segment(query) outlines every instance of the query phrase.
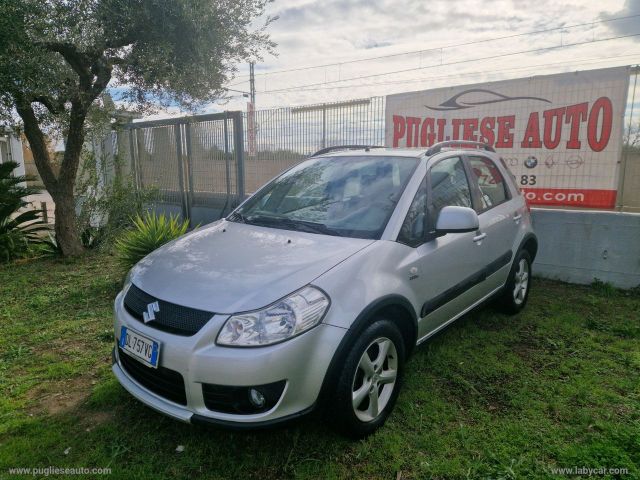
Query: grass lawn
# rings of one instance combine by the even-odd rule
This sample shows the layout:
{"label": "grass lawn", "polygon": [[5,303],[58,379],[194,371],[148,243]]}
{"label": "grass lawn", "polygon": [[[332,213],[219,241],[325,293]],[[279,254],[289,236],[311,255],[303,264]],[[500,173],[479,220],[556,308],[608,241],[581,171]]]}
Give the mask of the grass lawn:
{"label": "grass lawn", "polygon": [[581,287],[537,279],[526,310],[515,318],[501,315],[488,308],[468,315],[418,349],[407,365],[406,380],[394,413],[383,429],[364,441],[352,442],[335,435],[316,415],[276,430],[240,433],[181,424],[144,407],[121,388],[109,371],[112,342],[112,302],[123,278],[111,256],[90,255],[75,261],[43,260],[0,266],[0,478],[18,478],[8,474],[9,467],[111,467],[112,474],[101,478],[386,478],[550,478],[555,467],[628,468],[630,478],[640,478],[640,292],[620,292],[603,285]]}

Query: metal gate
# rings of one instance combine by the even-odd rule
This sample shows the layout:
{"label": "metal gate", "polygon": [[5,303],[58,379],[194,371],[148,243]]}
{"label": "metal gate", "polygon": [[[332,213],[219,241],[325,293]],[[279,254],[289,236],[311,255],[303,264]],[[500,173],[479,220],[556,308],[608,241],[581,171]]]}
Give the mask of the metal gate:
{"label": "metal gate", "polygon": [[384,144],[384,97],[373,98],[243,113],[238,111],[129,124],[117,133],[117,151],[138,187],[153,187],[159,189],[160,199],[155,206],[156,212],[179,215],[190,220],[192,225],[209,222],[222,217],[243,200],[246,194],[251,194],[275,176],[299,162],[310,154],[326,146],[344,144],[359,144],[380,145]]}
{"label": "metal gate", "polygon": [[158,189],[159,199],[154,208],[161,213],[178,215],[190,220],[192,226],[222,217],[244,199],[245,193],[244,180],[243,113],[237,111],[173,119],[134,123],[125,126],[118,136],[118,151],[126,159],[137,188],[149,187]]}

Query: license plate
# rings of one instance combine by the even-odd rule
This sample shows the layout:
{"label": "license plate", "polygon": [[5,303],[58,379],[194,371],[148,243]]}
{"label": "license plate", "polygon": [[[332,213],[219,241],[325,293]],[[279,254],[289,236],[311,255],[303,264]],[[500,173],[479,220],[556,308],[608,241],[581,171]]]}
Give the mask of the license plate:
{"label": "license plate", "polygon": [[150,367],[157,368],[160,348],[159,343],[139,333],[122,325],[119,345],[122,350]]}

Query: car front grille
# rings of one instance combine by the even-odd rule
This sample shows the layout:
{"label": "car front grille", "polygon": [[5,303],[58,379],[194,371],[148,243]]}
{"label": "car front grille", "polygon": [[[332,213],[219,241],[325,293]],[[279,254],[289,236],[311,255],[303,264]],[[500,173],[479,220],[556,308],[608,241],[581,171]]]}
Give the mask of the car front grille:
{"label": "car front grille", "polygon": [[124,299],[124,305],[127,312],[139,321],[144,322],[144,313],[148,311],[148,306],[157,301],[159,309],[154,312],[155,319],[146,323],[148,326],[172,333],[188,336],[192,335],[198,332],[215,314],[211,312],[195,309],[174,304],[154,297],[141,290],[136,285],[131,285]]}
{"label": "car front grille", "polygon": [[144,387],[153,392],[173,402],[183,405],[187,405],[185,387],[183,378],[181,374],[173,370],[163,367],[159,367],[155,369],[144,365],[119,349],[119,356],[120,362],[125,371],[135,380]]}

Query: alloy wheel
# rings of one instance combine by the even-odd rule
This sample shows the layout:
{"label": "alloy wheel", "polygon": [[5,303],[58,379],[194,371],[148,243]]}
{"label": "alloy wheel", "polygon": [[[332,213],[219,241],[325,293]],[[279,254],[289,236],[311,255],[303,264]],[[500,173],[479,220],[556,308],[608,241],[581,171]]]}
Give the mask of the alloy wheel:
{"label": "alloy wheel", "polygon": [[523,257],[519,262],[517,270],[514,277],[514,283],[513,298],[516,305],[520,305],[525,301],[529,282],[529,267],[528,262]]}
{"label": "alloy wheel", "polygon": [[394,343],[386,337],[379,337],[372,341],[362,354],[355,373],[352,385],[352,404],[354,412],[359,420],[366,422],[374,421],[388,404],[394,390],[398,373],[398,355]]}

